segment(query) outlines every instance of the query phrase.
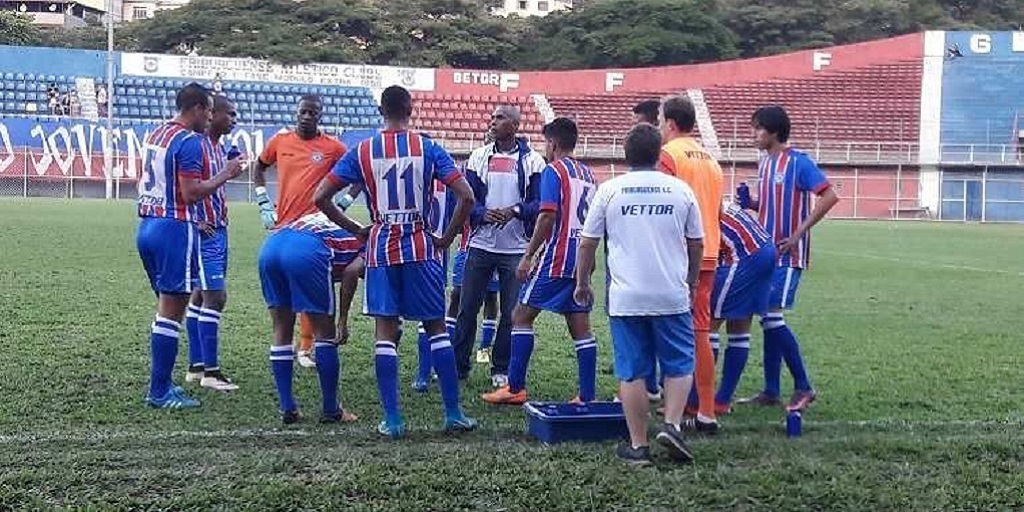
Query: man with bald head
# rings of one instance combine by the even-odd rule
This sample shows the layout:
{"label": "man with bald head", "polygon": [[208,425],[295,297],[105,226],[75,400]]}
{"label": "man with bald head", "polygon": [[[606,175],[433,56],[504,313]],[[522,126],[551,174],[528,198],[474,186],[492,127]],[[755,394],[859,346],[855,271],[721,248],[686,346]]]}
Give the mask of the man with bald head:
{"label": "man with bald head", "polygon": [[505,105],[496,108],[491,117],[489,137],[494,140],[473,151],[466,165],[467,176],[477,201],[470,215],[471,234],[462,283],[462,291],[456,323],[454,345],[460,378],[466,378],[472,368],[471,359],[477,327],[476,320],[484,299],[491,276],[496,272],[499,280],[500,318],[491,356],[491,374],[493,387],[500,388],[508,384],[508,368],[511,352],[511,312],[517,300],[520,283],[515,272],[526,248],[539,205],[541,173],[546,165],[544,157],[530,148],[525,138],[517,137],[520,121],[520,110],[517,106]]}

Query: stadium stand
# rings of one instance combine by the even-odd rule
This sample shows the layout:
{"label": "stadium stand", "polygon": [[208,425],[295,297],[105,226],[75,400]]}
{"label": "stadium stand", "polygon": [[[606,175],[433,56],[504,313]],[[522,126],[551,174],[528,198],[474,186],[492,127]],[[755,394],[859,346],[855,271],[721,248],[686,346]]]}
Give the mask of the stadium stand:
{"label": "stadium stand", "polygon": [[491,114],[498,105],[510,104],[520,106],[522,114],[521,132],[533,141],[539,136],[543,123],[543,117],[529,97],[525,96],[495,95],[458,95],[414,92],[413,97],[416,104],[412,121],[413,126],[430,134],[436,138],[454,140],[477,140],[488,130]]}
{"label": "stadium stand", "polygon": [[632,110],[637,103],[651,99],[660,99],[672,93],[663,91],[646,93],[623,93],[568,96],[555,96],[548,98],[552,108],[558,115],[575,119],[582,135],[594,137],[621,137],[632,126]]}

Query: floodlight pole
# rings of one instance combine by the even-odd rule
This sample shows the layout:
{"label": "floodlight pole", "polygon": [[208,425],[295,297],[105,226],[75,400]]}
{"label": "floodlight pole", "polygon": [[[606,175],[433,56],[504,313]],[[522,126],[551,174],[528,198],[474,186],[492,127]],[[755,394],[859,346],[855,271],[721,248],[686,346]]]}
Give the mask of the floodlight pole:
{"label": "floodlight pole", "polygon": [[113,196],[113,183],[114,161],[116,152],[114,148],[113,125],[114,86],[113,88],[114,75],[114,0],[106,0],[107,22],[106,87],[107,94],[106,98],[107,102],[106,121],[107,134],[105,147],[102,149],[106,152],[104,160],[106,164],[105,173],[105,197],[110,200]]}

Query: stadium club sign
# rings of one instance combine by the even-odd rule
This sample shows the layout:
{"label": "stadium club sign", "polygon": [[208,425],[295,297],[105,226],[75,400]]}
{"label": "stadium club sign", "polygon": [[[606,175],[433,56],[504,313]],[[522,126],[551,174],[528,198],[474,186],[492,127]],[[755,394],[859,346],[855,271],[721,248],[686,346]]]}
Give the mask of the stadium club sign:
{"label": "stadium club sign", "polygon": [[221,79],[231,81],[245,81],[330,86],[364,87],[371,89],[382,89],[392,85],[399,85],[411,90],[434,91],[434,73],[433,69],[383,66],[311,63],[307,64],[285,65],[265,60],[251,59],[132,53],[121,53],[121,73],[125,75],[206,80]]}
{"label": "stadium club sign", "polygon": [[[40,121],[27,118],[0,119],[0,177],[52,177],[71,176],[85,178],[104,179],[107,165],[103,150],[107,129],[104,125],[83,120]],[[113,177],[131,179],[138,178],[142,162],[148,154],[145,142],[149,134],[156,128],[157,124],[138,124],[136,125],[114,127],[111,134],[114,148]],[[237,147],[246,155],[258,155],[272,136],[288,129],[281,126],[238,128],[223,140],[224,145]],[[350,147],[372,134],[371,130],[347,131],[341,138]]]}

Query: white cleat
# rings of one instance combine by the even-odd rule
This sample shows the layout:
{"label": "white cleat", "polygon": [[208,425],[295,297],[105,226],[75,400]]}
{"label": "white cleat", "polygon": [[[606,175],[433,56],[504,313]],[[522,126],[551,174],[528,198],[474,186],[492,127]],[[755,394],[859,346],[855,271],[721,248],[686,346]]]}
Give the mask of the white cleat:
{"label": "white cleat", "polygon": [[234,383],[220,372],[216,371],[202,378],[199,386],[217,391],[228,392],[238,390],[239,386]]}
{"label": "white cleat", "polygon": [[492,375],[492,385],[495,389],[499,389],[504,387],[508,385],[508,376],[501,374]]}
{"label": "white cleat", "polygon": [[203,366],[199,365],[194,366],[189,367],[185,377],[185,383],[195,383],[200,382],[203,378],[205,374]]}
{"label": "white cleat", "polygon": [[299,351],[297,359],[300,366],[304,368],[316,368],[316,363],[314,359],[310,357],[310,353],[305,351]]}
{"label": "white cleat", "polygon": [[481,364],[489,364],[491,361],[491,352],[490,348],[482,348],[477,350],[476,355],[476,363]]}

